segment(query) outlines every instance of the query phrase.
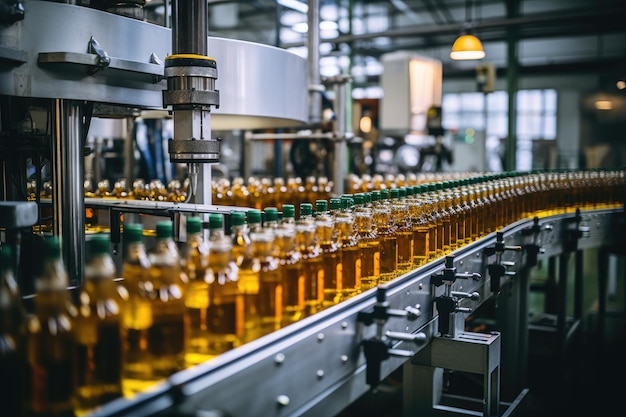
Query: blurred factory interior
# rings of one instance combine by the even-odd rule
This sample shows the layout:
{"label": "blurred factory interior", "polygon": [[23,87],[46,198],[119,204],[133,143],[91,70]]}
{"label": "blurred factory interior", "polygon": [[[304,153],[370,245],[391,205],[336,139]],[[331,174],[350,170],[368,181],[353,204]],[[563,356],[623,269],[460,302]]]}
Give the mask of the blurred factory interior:
{"label": "blurred factory interior", "polygon": [[[466,176],[611,169],[626,166],[626,3],[622,0],[209,0],[82,0],[64,1],[0,0],[0,201],[37,201],[38,235],[51,234],[63,237],[63,255],[72,285],[80,285],[86,255],[84,230],[96,225],[110,231],[112,245],[120,243],[120,213],[151,225],[148,214],[173,216],[214,212],[230,213],[229,208],[280,206],[284,202],[237,201],[233,189],[258,183],[277,187],[297,178],[303,194],[309,180],[325,198],[360,192],[367,181],[419,183]],[[611,236],[607,251],[595,247],[576,255],[584,282],[582,296],[570,281],[565,293],[575,294],[584,311],[573,357],[561,368],[558,353],[531,349],[526,379],[518,384],[530,390],[516,416],[607,414],[617,409],[620,385],[611,383],[626,370],[622,349],[626,346],[624,245]],[[356,367],[313,396],[280,402],[282,408],[256,414],[266,416],[315,415],[408,417],[401,365],[391,371],[376,390],[358,385],[350,391],[351,377],[364,379],[363,357]],[[94,417],[193,415],[185,407],[160,407],[148,397],[112,404]],[[529,314],[540,312],[555,292],[553,259],[545,257],[530,274]],[[478,38],[485,56],[477,59],[451,59],[451,51],[458,37],[470,34]],[[450,391],[474,394],[475,378],[445,374]],[[261,353],[273,346],[271,339],[264,345],[257,343],[217,362],[241,370],[236,360],[258,347]],[[154,395],[168,397],[186,377],[201,385],[200,374],[190,373]],[[608,287],[598,287],[598,267],[609,257]],[[0,221],[0,243],[14,237],[8,219]],[[516,405],[517,383],[501,397]],[[128,204],[130,194],[155,206]],[[34,292],[33,282],[21,282],[24,295]],[[129,205],[116,211],[105,207],[114,201]],[[298,329],[275,336],[298,338]],[[209,380],[223,376],[208,367]],[[299,327],[315,328],[313,319]],[[545,343],[530,336],[530,345]],[[432,276],[422,270],[415,279]],[[596,334],[599,321],[605,334]],[[438,410],[437,416],[456,414]],[[187,66],[199,72],[185,73]]]}

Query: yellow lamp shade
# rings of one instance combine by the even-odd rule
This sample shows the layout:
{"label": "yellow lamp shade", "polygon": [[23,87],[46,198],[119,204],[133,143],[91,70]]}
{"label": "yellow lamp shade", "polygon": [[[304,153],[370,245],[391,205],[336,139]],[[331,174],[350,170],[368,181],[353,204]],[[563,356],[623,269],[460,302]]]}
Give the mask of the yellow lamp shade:
{"label": "yellow lamp shade", "polygon": [[485,53],[481,42],[475,35],[466,34],[457,38],[452,47],[450,54],[451,59],[458,60],[477,60],[485,57]]}

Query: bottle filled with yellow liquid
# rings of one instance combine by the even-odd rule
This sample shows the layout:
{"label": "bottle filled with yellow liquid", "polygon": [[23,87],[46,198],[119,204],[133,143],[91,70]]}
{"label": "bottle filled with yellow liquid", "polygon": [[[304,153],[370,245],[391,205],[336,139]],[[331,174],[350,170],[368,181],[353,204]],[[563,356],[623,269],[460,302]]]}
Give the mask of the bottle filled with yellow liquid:
{"label": "bottle filled with yellow liquid", "polygon": [[207,275],[209,287],[208,333],[207,337],[209,353],[214,356],[221,354],[240,345],[244,332],[244,297],[239,288],[238,280],[239,269],[233,257],[231,237],[225,235],[222,214],[212,213],[209,216],[209,257]]}
{"label": "bottle filled with yellow liquid", "polygon": [[296,244],[301,256],[302,272],[304,281],[303,285],[304,297],[304,316],[312,315],[321,310],[324,298],[324,266],[319,245],[316,239],[316,225],[312,222],[307,222],[298,220],[296,226]]}
{"label": "bottle filled with yellow liquid", "polygon": [[121,294],[115,281],[116,273],[115,265],[110,253],[110,241],[108,235],[96,235],[87,243],[91,253],[85,265],[84,279],[79,290],[78,313],[75,325],[78,377],[76,393],[76,411],[81,414],[123,395],[122,387],[123,345],[123,308],[127,300],[126,293]]}
{"label": "bottle filled with yellow liquid", "polygon": [[397,275],[403,274],[413,269],[413,263],[414,241],[413,231],[409,209],[407,202],[405,186],[398,188],[394,188],[390,190],[391,212],[395,229],[395,233],[397,244]]}
{"label": "bottle filled with yellow liquid", "polygon": [[[245,343],[260,337],[260,318],[257,306],[259,294],[259,274],[261,266],[259,259],[254,252],[254,247],[250,235],[249,223],[245,221],[246,213],[237,211],[230,212],[231,228],[232,255],[235,263],[238,269],[238,292],[242,298],[243,302],[243,333],[241,337],[241,342]],[[261,212],[257,210],[251,210],[247,212],[249,220],[253,224],[258,224],[257,230],[261,230]]]}
{"label": "bottle filled with yellow liquid", "polygon": [[29,327],[28,355],[31,379],[31,407],[29,416],[60,416],[67,417],[74,416],[74,396],[77,377],[76,360],[75,325],[77,310],[71,299],[67,288],[69,283],[66,269],[61,256],[61,243],[58,237],[51,237],[44,240],[43,257],[41,268],[35,279],[34,317]]}
{"label": "bottle filled with yellow liquid", "polygon": [[409,196],[407,199],[413,234],[413,240],[414,244],[413,249],[413,268],[415,268],[426,264],[429,256],[429,228],[425,213],[425,205],[416,194],[420,187],[418,186],[411,186],[406,189],[409,190]]}
{"label": "bottle filled with yellow liquid", "polygon": [[272,229],[262,228],[250,233],[250,237],[254,248],[254,252],[258,259],[259,273],[259,281],[258,296],[252,301],[255,302],[255,309],[258,315],[258,325],[256,331],[258,337],[268,334],[280,329],[282,325],[283,313],[283,288],[282,277],[279,267],[279,261],[275,255],[276,251],[275,244],[275,236]]}
{"label": "bottle filled with yellow liquid", "polygon": [[391,209],[389,202],[389,190],[384,189],[377,193],[372,193],[379,199],[374,201],[374,219],[376,224],[376,228],[380,243],[380,273],[379,282],[383,282],[388,281],[396,277],[397,273],[397,264],[398,260],[397,249],[397,239],[395,233],[395,227],[393,221]]}
{"label": "bottle filled with yellow liquid", "polygon": [[366,205],[369,198],[369,193],[358,193],[354,195],[355,207],[353,211],[355,235],[360,249],[361,259],[361,290],[366,290],[377,285],[380,274],[380,243],[373,222],[373,214],[371,208]]}
{"label": "bottle filled with yellow liquid", "polygon": [[20,290],[18,286],[14,271],[12,249],[7,245],[2,245],[0,249],[0,346],[0,373],[2,380],[0,394],[0,402],[3,412],[8,416],[25,417],[29,403],[28,388],[28,364],[27,360],[28,336],[28,317],[21,300]]}
{"label": "bottle filled with yellow liquid", "polygon": [[209,351],[207,335],[208,335],[209,305],[209,278],[207,273],[209,258],[209,247],[203,236],[202,221],[200,217],[194,216],[187,216],[186,224],[187,239],[181,250],[181,260],[182,270],[188,280],[185,302],[190,325],[190,334],[185,356],[185,360],[188,366],[192,366],[204,362],[212,357]]}
{"label": "bottle filled with yellow liquid", "polygon": [[343,301],[357,294],[361,291],[362,258],[358,240],[354,232],[354,216],[352,210],[354,199],[346,196],[341,198],[341,209],[335,215],[335,227],[338,235],[337,239],[342,267],[342,280],[340,292],[340,296]]}
{"label": "bottle filled with yellow liquid", "polygon": [[334,238],[335,228],[335,222],[328,210],[328,201],[324,200],[316,200],[316,213],[314,217],[315,221],[317,235],[317,239],[319,243],[324,269],[324,297],[323,308],[333,305],[340,301],[341,297],[342,279],[342,267],[338,245]]}
{"label": "bottle filled with yellow liquid", "polygon": [[296,241],[296,232],[295,227],[291,227],[286,225],[282,225],[274,230],[276,245],[278,252],[277,256],[279,264],[279,269],[282,275],[281,279],[282,285],[282,326],[286,326],[299,320],[303,317],[305,306],[305,278],[302,266],[302,254],[297,250]]}

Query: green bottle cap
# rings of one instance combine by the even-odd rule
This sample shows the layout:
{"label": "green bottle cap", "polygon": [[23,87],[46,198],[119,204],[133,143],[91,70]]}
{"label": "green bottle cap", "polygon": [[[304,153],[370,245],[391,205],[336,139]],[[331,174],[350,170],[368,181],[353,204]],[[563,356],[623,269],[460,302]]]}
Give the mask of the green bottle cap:
{"label": "green bottle cap", "polygon": [[351,209],[354,205],[354,199],[351,197],[342,197],[341,200],[341,208],[345,210]]}
{"label": "green bottle cap", "polygon": [[194,234],[198,234],[202,232],[202,221],[199,217],[193,216],[189,216],[188,218],[187,216],[186,230],[188,235]]}
{"label": "green bottle cap", "polygon": [[13,269],[13,259],[12,250],[10,246],[6,245],[2,245],[0,248],[0,270],[4,270]]}
{"label": "green bottle cap", "polygon": [[164,220],[162,221],[158,221],[156,225],[156,232],[157,238],[165,239],[173,237],[173,225],[171,221],[169,220]]}
{"label": "green bottle cap", "polygon": [[265,221],[268,222],[277,222],[278,220],[278,211],[276,207],[267,207],[264,209]]}
{"label": "green bottle cap", "polygon": [[312,204],[310,203],[301,203],[300,206],[300,216],[308,216],[312,215]]}
{"label": "green bottle cap", "polygon": [[53,236],[45,239],[44,242],[44,259],[57,259],[61,257],[61,244],[59,236]]}
{"label": "green bottle cap", "polygon": [[231,226],[240,226],[244,225],[245,221],[245,213],[238,211],[231,211]]}
{"label": "green bottle cap", "polygon": [[143,226],[140,224],[125,224],[123,228],[123,239],[125,243],[134,243],[143,241]]}
{"label": "green bottle cap", "polygon": [[330,210],[332,211],[340,209],[342,207],[341,202],[342,200],[339,198],[331,198],[330,201]]}
{"label": "green bottle cap", "polygon": [[110,240],[108,235],[98,234],[93,236],[89,242],[91,250],[92,255],[108,254],[110,249]]}
{"label": "green bottle cap", "polygon": [[428,192],[432,192],[436,191],[436,185],[433,183],[429,184],[428,185]]}
{"label": "green bottle cap", "polygon": [[326,200],[316,200],[316,212],[318,213],[322,213],[328,211],[328,201]]}
{"label": "green bottle cap", "polygon": [[365,200],[365,195],[361,193],[359,193],[354,195],[354,200],[356,205],[363,205]]}
{"label": "green bottle cap", "polygon": [[398,188],[394,188],[390,190],[390,198],[393,199],[398,199],[400,196],[400,191]]}
{"label": "green bottle cap", "polygon": [[283,204],[282,207],[282,214],[283,218],[295,218],[295,206],[292,204]]}
{"label": "green bottle cap", "polygon": [[389,199],[389,190],[387,189],[383,189],[379,191],[381,192],[380,193],[379,200],[385,200]]}
{"label": "green bottle cap", "polygon": [[223,228],[223,215],[219,213],[210,213],[209,216],[209,226],[208,226],[210,230],[221,229]]}
{"label": "green bottle cap", "polygon": [[247,221],[249,225],[252,224],[260,224],[262,221],[262,214],[260,210],[256,209],[251,209],[247,211]]}

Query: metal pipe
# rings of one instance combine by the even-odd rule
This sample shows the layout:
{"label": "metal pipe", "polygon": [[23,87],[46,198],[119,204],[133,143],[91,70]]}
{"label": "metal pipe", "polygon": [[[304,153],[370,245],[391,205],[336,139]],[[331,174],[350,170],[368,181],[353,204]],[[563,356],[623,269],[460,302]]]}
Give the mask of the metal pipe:
{"label": "metal pipe", "polygon": [[322,102],[321,92],[324,91],[324,87],[321,83],[320,69],[319,65],[320,55],[319,49],[320,39],[319,27],[320,21],[320,5],[319,0],[309,0],[308,5],[308,31],[307,35],[308,51],[309,102],[309,123],[313,125],[321,124]]}
{"label": "metal pipe", "polygon": [[82,123],[82,108],[78,102],[67,100],[55,99],[53,103],[52,173],[54,181],[52,202],[53,206],[53,233],[60,237],[63,257],[68,272],[71,285],[76,285],[80,283],[83,273],[85,258],[85,211],[83,189],[83,175],[84,165]]}
{"label": "metal pipe", "polygon": [[180,0],[172,2],[172,46],[173,54],[190,54],[207,55],[208,47],[208,8],[206,0]]}
{"label": "metal pipe", "polygon": [[[512,27],[548,23],[553,27],[559,24],[571,22],[585,21],[626,13],[626,7],[620,6],[612,8],[579,9],[574,11],[560,11],[552,13],[540,13],[508,18],[500,18],[488,19],[472,23],[472,30],[477,31],[485,29],[498,29],[506,27]],[[354,41],[375,39],[383,36],[388,38],[448,34],[457,34],[464,29],[464,23],[456,23],[452,24],[423,26],[416,25],[409,27],[389,30],[384,32],[373,32],[357,34],[342,35],[332,39],[326,39],[325,42],[340,43],[346,43]],[[282,47],[286,49],[293,47],[304,46],[302,42],[283,43]]]}

